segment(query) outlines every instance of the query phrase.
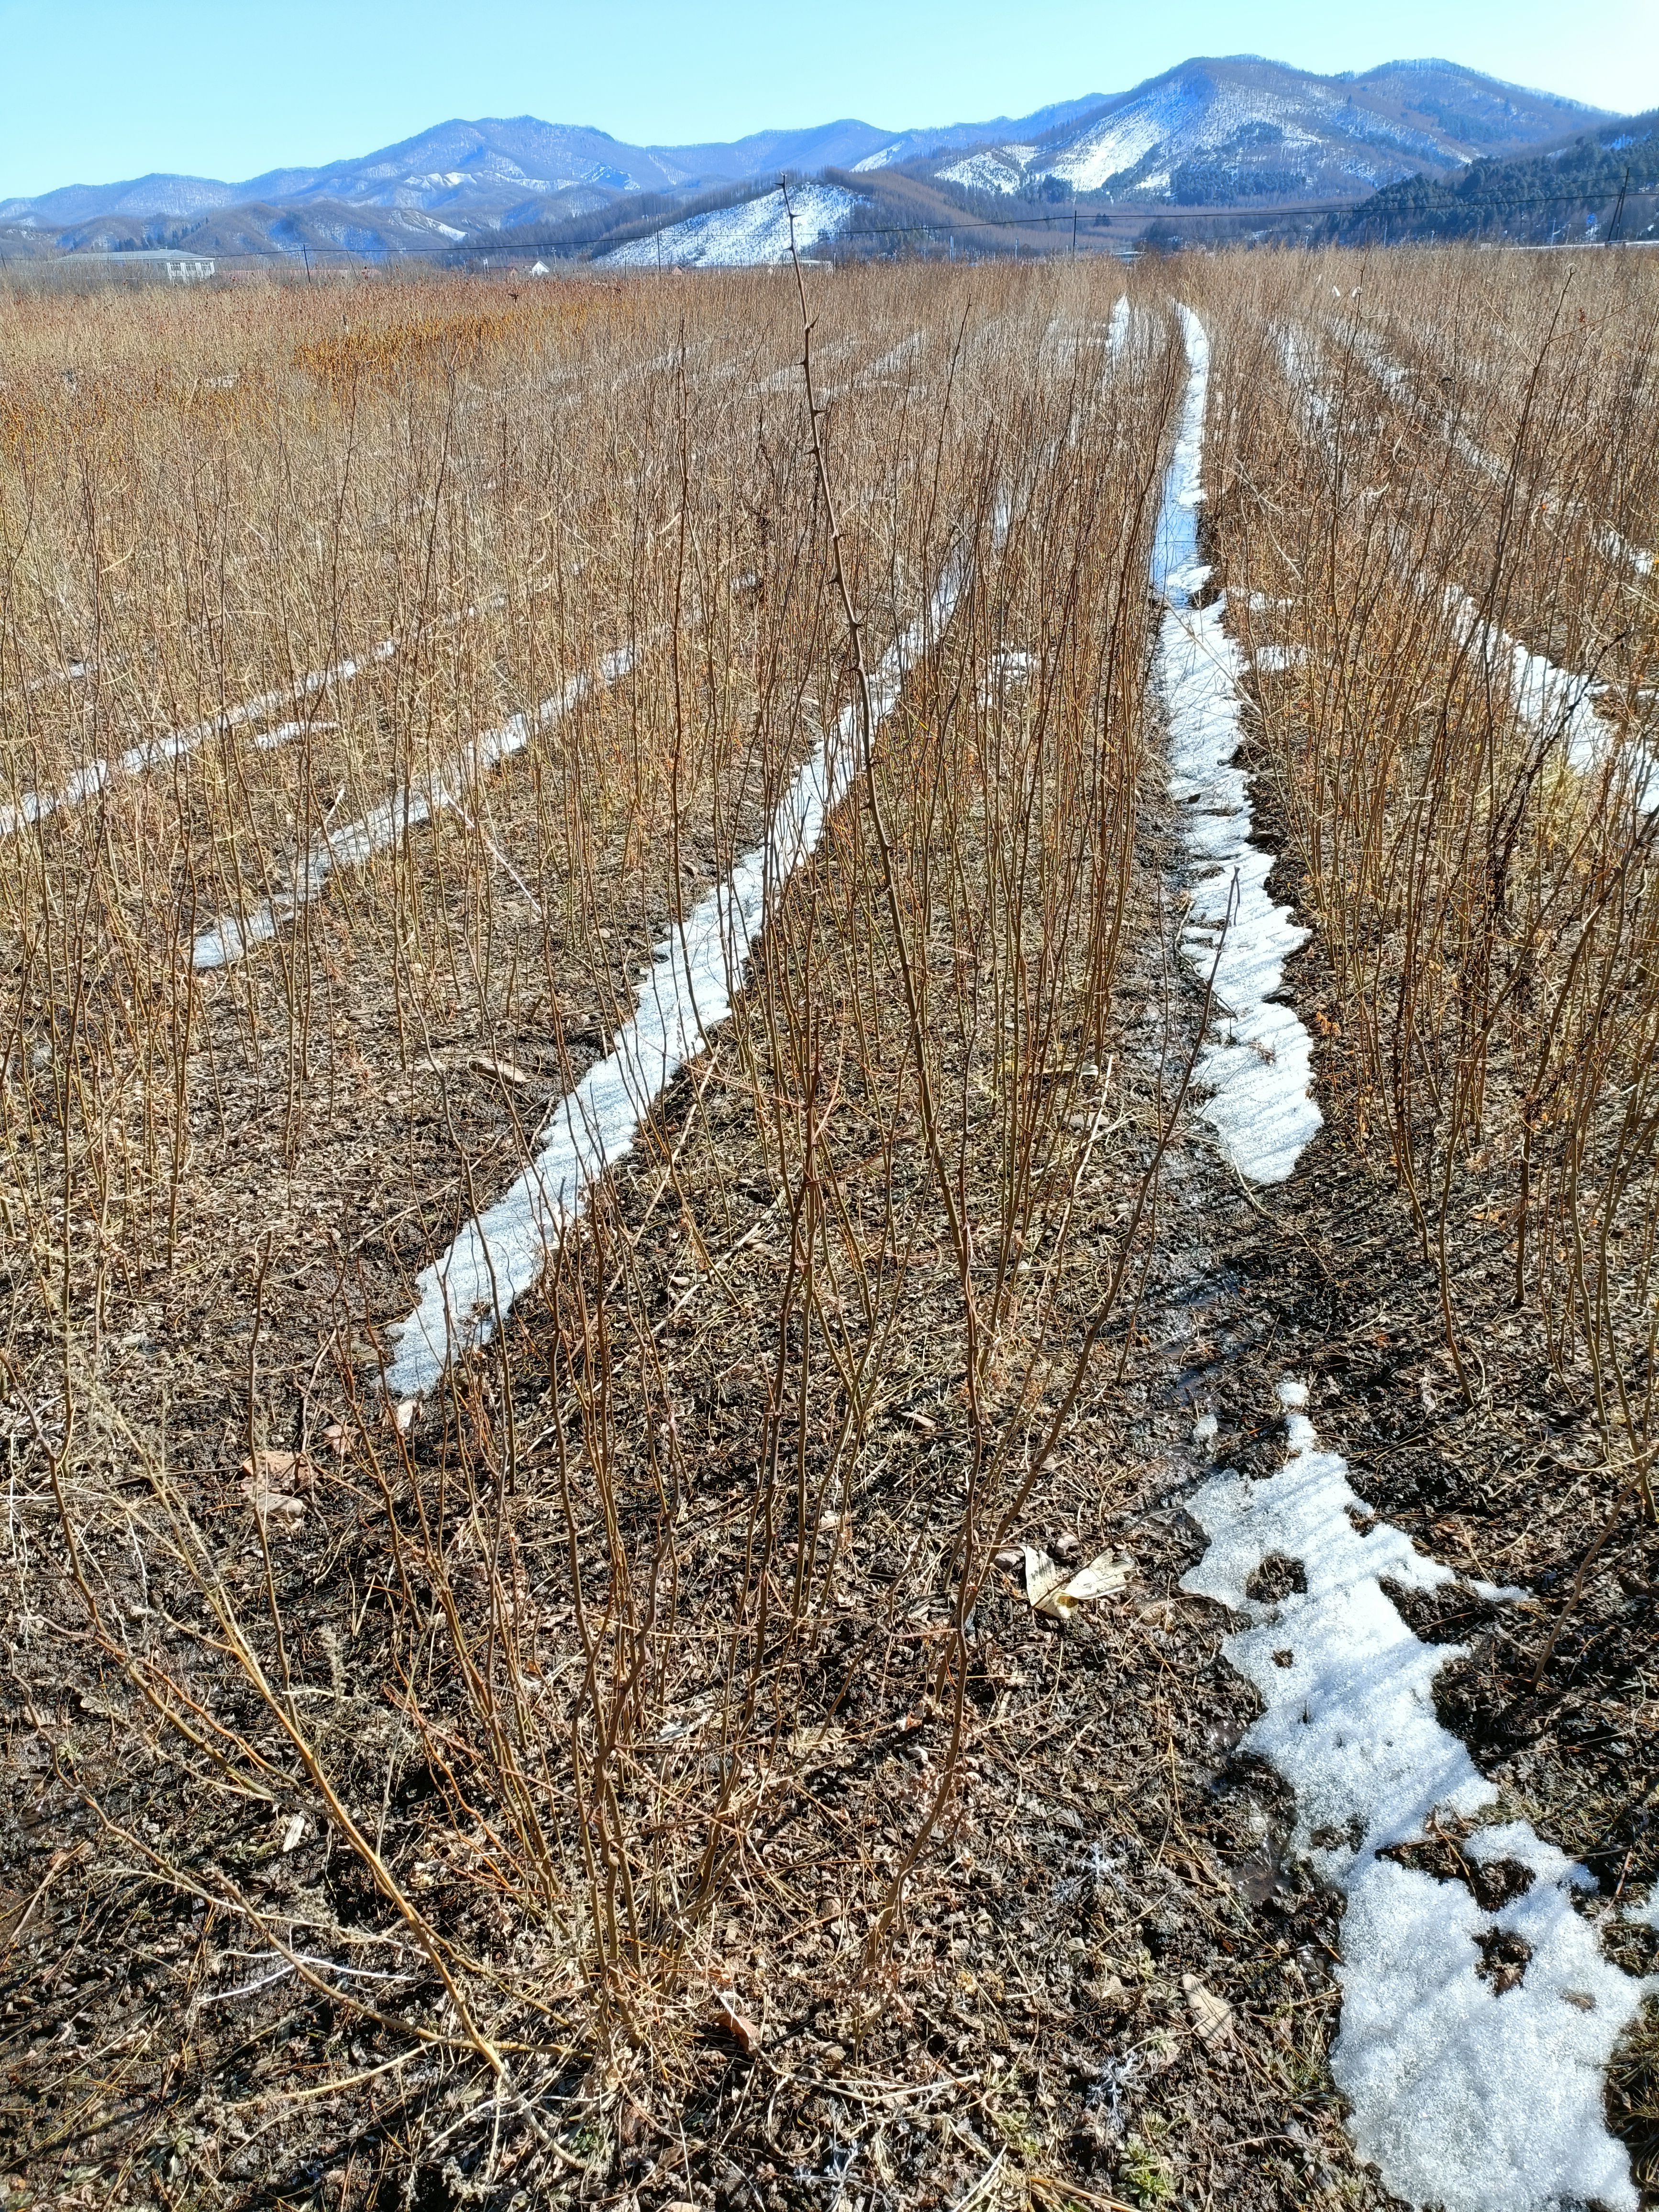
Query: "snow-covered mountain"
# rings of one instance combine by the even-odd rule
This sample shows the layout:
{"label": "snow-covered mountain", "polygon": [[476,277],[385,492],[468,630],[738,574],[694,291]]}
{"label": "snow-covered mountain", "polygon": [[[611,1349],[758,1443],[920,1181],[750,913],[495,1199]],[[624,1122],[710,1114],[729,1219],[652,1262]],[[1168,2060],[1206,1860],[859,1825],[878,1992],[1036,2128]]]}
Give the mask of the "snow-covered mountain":
{"label": "snow-covered mountain", "polygon": [[586,186],[611,191],[673,191],[697,180],[695,168],[624,144],[596,130],[547,124],[529,118],[449,122],[372,154],[315,168],[283,168],[235,183],[175,177],[153,177],[104,186],[71,185],[35,198],[0,202],[0,222],[55,228],[123,216],[185,216],[236,204],[301,206],[320,200],[367,207],[453,210],[496,222],[520,219],[520,210],[543,211],[548,199]]}
{"label": "snow-covered mountain", "polygon": [[870,171],[920,159],[943,150],[984,145],[988,143],[1040,137],[1099,112],[1103,103],[1101,94],[1052,104],[1022,118],[1000,118],[984,124],[958,124],[935,128],[908,131],[881,143],[856,162],[842,164],[857,171]]}
{"label": "snow-covered mountain", "polygon": [[1597,113],[1570,100],[1514,87],[1443,62],[1394,63],[1358,76],[1322,77],[1253,57],[1192,60],[1121,95],[1103,101],[1071,127],[1049,131],[1036,144],[1012,137],[935,167],[942,180],[983,191],[1015,192],[1052,182],[1065,192],[1202,204],[1255,198],[1355,198],[1411,173],[1455,171],[1479,156],[1522,150],[1582,128]]}
{"label": "snow-covered mountain", "polygon": [[[229,252],[333,241],[359,253],[421,251],[597,215],[614,229],[626,203],[658,194],[656,221],[674,227],[688,198],[737,185],[765,186],[780,173],[897,172],[943,186],[1051,199],[1080,194],[1188,204],[1358,197],[1413,173],[1454,173],[1477,156],[1521,154],[1611,118],[1565,100],[1516,88],[1443,62],[1393,63],[1356,76],[1321,77],[1255,58],[1191,61],[1125,94],[1061,101],[1024,117],[890,132],[855,119],[696,145],[634,147],[592,127],[548,124],[531,117],[448,122],[374,153],[318,167],[279,169],[238,183],[163,174],[0,202],[0,226],[59,251],[168,242]],[[748,216],[729,209],[704,209],[666,251],[706,258],[718,237],[740,238]]]}
{"label": "snow-covered mountain", "polygon": [[499,227],[541,219],[570,193],[687,192],[717,185],[903,159],[947,146],[973,143],[1003,134],[1030,136],[1099,102],[1097,98],[1042,110],[1038,116],[896,134],[853,118],[799,130],[766,131],[735,142],[657,147],[632,146],[594,128],[548,124],[532,117],[447,122],[391,147],[319,167],[278,169],[239,182],[158,174],[105,185],[72,185],[40,196],[0,201],[0,222],[27,228],[58,229],[117,219],[187,218],[228,207],[254,204],[298,208],[317,201],[371,208],[422,210]]}

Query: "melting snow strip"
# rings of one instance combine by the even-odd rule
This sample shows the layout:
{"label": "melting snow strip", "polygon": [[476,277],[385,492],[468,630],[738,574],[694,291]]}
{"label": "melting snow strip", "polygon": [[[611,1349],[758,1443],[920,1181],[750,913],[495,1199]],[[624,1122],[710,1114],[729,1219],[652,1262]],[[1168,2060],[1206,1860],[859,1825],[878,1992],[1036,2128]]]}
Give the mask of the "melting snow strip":
{"label": "melting snow strip", "polygon": [[[466,1224],[447,1251],[420,1276],[416,1311],[389,1332],[392,1354],[384,1381],[392,1395],[408,1395],[430,1389],[461,1352],[489,1340],[517,1299],[538,1279],[549,1255],[578,1220],[588,1192],[607,1168],[630,1152],[641,1121],[714,1030],[729,1017],[754,945],[784,885],[817,849],[829,817],[852,787],[858,767],[857,717],[851,708],[842,714],[831,740],[822,739],[776,809],[763,843],[736,861],[728,879],[701,900],[654,948],[652,973],[637,990],[637,1012],[616,1037],[613,1048],[552,1110],[530,1164],[497,1202]],[[950,618],[963,582],[963,567],[951,565],[923,617],[901,635],[870,677],[874,720],[883,721],[896,703],[904,678]]]}
{"label": "melting snow strip", "polygon": [[[1618,752],[1618,734],[1595,709],[1593,679],[1562,669],[1547,657],[1533,652],[1496,625],[1485,622],[1474,599],[1456,586],[1449,586],[1448,592],[1463,635],[1472,637],[1488,664],[1504,669],[1517,715],[1542,738],[1565,737],[1567,764],[1579,775],[1588,775],[1603,769]],[[1659,809],[1659,765],[1647,751],[1632,746],[1633,794],[1638,811],[1647,814]]]}
{"label": "melting snow strip", "polygon": [[[270,941],[307,906],[319,897],[331,877],[343,868],[360,866],[443,811],[462,805],[467,790],[491,769],[525,749],[532,737],[559,721],[592,690],[592,679],[584,673],[574,677],[550,698],[473,739],[425,783],[402,787],[355,822],[325,832],[299,866],[289,888],[258,902],[246,917],[222,917],[194,939],[191,965],[199,971],[231,965],[259,944]],[[607,685],[623,678],[635,665],[632,647],[609,654],[600,664],[600,681]]]}
{"label": "melting snow strip", "polygon": [[1158,674],[1169,725],[1170,793],[1184,812],[1186,848],[1200,869],[1180,940],[1182,952],[1200,974],[1214,974],[1215,1031],[1203,1048],[1194,1074],[1208,1095],[1199,1108],[1240,1175],[1260,1185],[1285,1181],[1323,1119],[1312,1094],[1311,1038],[1294,1011],[1273,1000],[1283,986],[1285,961],[1309,936],[1266,891],[1275,856],[1255,844],[1248,778],[1232,762],[1239,744],[1240,654],[1224,627],[1224,598],[1201,610],[1191,604],[1210,574],[1197,560],[1197,513],[1204,497],[1201,471],[1209,363],[1208,340],[1195,314],[1179,308],[1189,369],[1183,410],[1158,528],[1152,580],[1167,603],[1158,645]]}
{"label": "melting snow strip", "polygon": [[[1433,1679],[1464,1647],[1424,1644],[1407,1626],[1382,1583],[1430,1591],[1456,1578],[1389,1522],[1371,1522],[1339,1454],[1320,1449],[1301,1382],[1281,1384],[1289,1448],[1284,1467],[1265,1481],[1221,1470],[1187,1502],[1210,1546],[1182,1588],[1223,1604],[1250,1623],[1224,1644],[1228,1662],[1257,1688],[1265,1706],[1239,1747],[1267,1759],[1296,1793],[1295,1849],[1344,1894],[1340,2029],[1330,2057],[1334,2080],[1350,2102],[1352,2140],[1395,2195],[1449,2212],[1538,2212],[1594,2199],[1616,2212],[1638,2205],[1626,2148],[1607,2130],[1603,2076],[1616,2043],[1657,1982],[1629,1976],[1603,1956],[1595,1927],[1573,1901],[1595,1890],[1594,1878],[1519,1820],[1479,1828],[1461,1846],[1466,1860],[1494,1876],[1484,1905],[1471,1887],[1382,1855],[1425,1840],[1437,1815],[1467,1820],[1492,1806],[1499,1794],[1435,1716]],[[1301,1564],[1304,1587],[1273,1604],[1251,1598],[1249,1585],[1266,1560],[1279,1557]],[[1507,1937],[1510,1959],[1525,1960],[1518,1982],[1501,1989],[1481,1972],[1495,1939]]]}
{"label": "melting snow strip", "polygon": [[[199,722],[149,739],[114,757],[94,761],[80,769],[56,791],[26,793],[15,805],[0,806],[0,836],[7,836],[94,795],[118,778],[134,777],[185,756],[216,736],[222,736],[249,724],[266,721],[283,708],[297,706],[331,686],[349,682],[371,667],[386,662],[425,631],[448,629],[476,618],[482,611],[495,611],[507,605],[507,594],[500,592],[481,605],[470,605],[419,625],[406,636],[384,638],[361,659],[345,659],[322,670],[307,672],[289,685],[258,695]],[[307,728],[334,727],[288,720],[265,732],[254,741],[260,750],[270,750],[302,736]],[[549,582],[530,586],[532,597],[553,586]]]}
{"label": "melting snow strip", "polygon": [[[397,639],[388,639],[377,645],[365,662],[348,659],[299,678],[294,684],[258,696],[198,723],[149,739],[114,757],[94,761],[79,770],[57,790],[25,793],[15,805],[0,807],[0,836],[9,836],[92,797],[118,778],[140,775],[152,768],[181,758],[209,740],[250,723],[265,720],[280,708],[300,703],[332,684],[352,679],[367,665],[390,659],[398,648]],[[285,728],[297,735],[304,725],[288,724]]]}
{"label": "melting snow strip", "polygon": [[[1517,715],[1541,737],[1564,736],[1567,763],[1577,774],[1588,775],[1605,769],[1619,751],[1618,733],[1597,712],[1593,701],[1598,687],[1590,678],[1565,670],[1484,619],[1475,601],[1457,585],[1444,587],[1462,636],[1473,638],[1487,665],[1504,673]],[[1288,379],[1302,398],[1310,417],[1328,443],[1334,436],[1332,401],[1320,386],[1321,362],[1317,348],[1304,335],[1287,328],[1279,332],[1281,353]],[[1641,812],[1659,811],[1659,761],[1644,749],[1632,747],[1632,794]],[[1368,362],[1382,380],[1405,380],[1405,372],[1384,359]],[[1265,656],[1258,656],[1258,665],[1267,665]]]}
{"label": "melting snow strip", "polygon": [[1127,295],[1122,295],[1115,302],[1108,333],[1108,347],[1110,361],[1115,364],[1121,361],[1126,350],[1130,337],[1132,312]]}
{"label": "melting snow strip", "polygon": [[[1348,334],[1354,349],[1382,386],[1405,404],[1431,418],[1434,410],[1419,398],[1410,371],[1390,356],[1374,333],[1357,326]],[[1594,541],[1601,552],[1645,578],[1654,571],[1655,553],[1630,541],[1611,526],[1592,520]],[[1507,482],[1510,465],[1486,451],[1458,427],[1449,413],[1442,419],[1443,434],[1470,465],[1498,484]],[[1569,512],[1584,513],[1581,501],[1566,502]]]}
{"label": "melting snow strip", "polygon": [[[1223,1469],[1187,1502],[1209,1546],[1181,1586],[1226,1606],[1249,1624],[1224,1644],[1228,1662],[1258,1690],[1265,1707],[1240,1747],[1268,1759],[1296,1794],[1294,1850],[1344,1894],[1340,2027],[1330,2057],[1356,2148],[1397,2196],[1448,2212],[1547,2212],[1594,2198],[1614,2212],[1637,2206],[1626,2150],[1606,2128],[1603,2081],[1614,2046],[1654,1987],[1610,1963],[1576,1900],[1595,1891],[1593,1877],[1519,1820],[1476,1829],[1462,1844],[1465,1863],[1493,1877],[1485,1894],[1383,1854],[1426,1840],[1435,1819],[1471,1820],[1499,1795],[1434,1713],[1433,1680],[1463,1649],[1424,1644],[1406,1624],[1382,1583],[1429,1591],[1456,1578],[1355,1496],[1340,1455],[1319,1449],[1301,1382],[1282,1384],[1289,1449],[1284,1468],[1263,1482]],[[1222,606],[1190,607],[1208,574],[1195,560],[1207,345],[1195,318],[1181,311],[1191,374],[1159,534],[1157,578],[1169,604],[1159,646],[1176,795],[1194,809],[1188,847],[1210,863],[1182,935],[1188,957],[1208,964],[1224,922],[1215,989],[1231,1019],[1199,1071],[1216,1090],[1205,1111],[1240,1171],[1254,1181],[1283,1180],[1320,1119],[1306,1088],[1310,1042],[1292,1013],[1267,1002],[1301,933],[1265,896],[1267,858],[1250,845],[1248,787],[1231,759],[1237,740],[1237,653],[1222,626]],[[1300,1564],[1303,1586],[1274,1605],[1249,1595],[1259,1569],[1276,1557]],[[1518,701],[1557,714],[1561,699],[1540,670],[1510,666]],[[1520,1978],[1503,1988],[1486,1973],[1493,1945],[1503,1941]],[[1223,1057],[1255,1048],[1258,1068]],[[1206,1443],[1216,1432],[1212,1417],[1194,1432]],[[1520,1595],[1481,1588],[1492,1602]]]}
{"label": "melting snow strip", "polygon": [[1558,730],[1565,737],[1568,763],[1582,774],[1597,767],[1605,752],[1607,732],[1599,723],[1592,707],[1590,678],[1570,675],[1544,656],[1533,653],[1496,625],[1485,621],[1474,599],[1455,586],[1448,587],[1448,599],[1454,610],[1460,635],[1474,641],[1486,665],[1504,669],[1517,714],[1532,728],[1544,735]]}

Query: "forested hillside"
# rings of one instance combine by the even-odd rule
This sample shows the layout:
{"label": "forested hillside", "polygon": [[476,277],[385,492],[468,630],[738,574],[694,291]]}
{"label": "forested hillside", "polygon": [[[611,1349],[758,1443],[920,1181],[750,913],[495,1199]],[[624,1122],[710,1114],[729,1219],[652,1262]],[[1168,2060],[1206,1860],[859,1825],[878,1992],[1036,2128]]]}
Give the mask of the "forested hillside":
{"label": "forested hillside", "polygon": [[1333,219],[1330,235],[1344,243],[1368,244],[1430,238],[1464,240],[1500,238],[1529,243],[1574,243],[1614,235],[1627,239],[1659,234],[1659,111],[1581,136],[1551,153],[1474,162],[1454,183],[1415,174],[1384,187],[1352,212]]}

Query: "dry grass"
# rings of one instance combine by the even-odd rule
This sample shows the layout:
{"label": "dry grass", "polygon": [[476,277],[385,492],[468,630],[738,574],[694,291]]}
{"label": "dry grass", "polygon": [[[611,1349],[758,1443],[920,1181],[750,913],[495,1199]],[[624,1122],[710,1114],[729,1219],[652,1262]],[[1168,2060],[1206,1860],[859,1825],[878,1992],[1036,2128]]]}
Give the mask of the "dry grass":
{"label": "dry grass", "polygon": [[[1241,618],[1282,662],[1262,683],[1264,734],[1341,991],[1346,1100],[1358,1140],[1382,1148],[1440,1271],[1445,1344],[1463,1392],[1480,1387],[1463,1346],[1475,1319],[1459,1285],[1469,1221],[1503,1225],[1510,1249],[1509,1307],[1539,1319],[1554,1367],[1589,1381],[1613,1497],[1642,1490],[1656,1443],[1655,1045],[1655,814],[1643,811],[1644,781],[1659,742],[1654,684],[1659,598],[1645,553],[1659,538],[1659,493],[1650,441],[1632,436],[1649,373],[1653,295],[1628,263],[1386,256],[1275,271],[1252,307],[1227,422],[1232,454],[1219,526],[1228,573],[1267,602]],[[1317,422],[1285,383],[1279,335],[1291,330],[1329,410]],[[1567,681],[1527,694],[1514,681],[1512,644],[1554,661]],[[1405,356],[1407,374],[1384,381],[1376,369]]]}
{"label": "dry grass", "polygon": [[[4,1916],[15,2167],[38,2197],[100,2203],[848,2203],[854,2155],[870,2205],[956,2202],[975,2176],[1038,2202],[1285,2201],[1262,2139],[1340,2160],[1314,1942],[1255,1942],[1245,1893],[1193,1839],[1209,1755],[1180,1601],[1050,1635],[995,1559],[1012,1538],[1103,1548],[1159,1496],[1146,1412],[1174,1359],[1163,1268],[1184,1234],[1165,1186],[1195,1015],[1169,976],[1147,558],[1183,367],[1157,289],[1135,343],[1108,374],[1111,284],[1083,265],[848,270],[808,291],[822,445],[804,403],[799,301],[775,274],[525,290],[453,285],[0,300],[9,367],[0,398],[0,1000],[9,1756],[22,1803]],[[1555,258],[1220,259],[1180,273],[1216,340],[1207,530],[1258,671],[1260,761],[1334,983],[1320,1077],[1332,1140],[1400,1186],[1438,1296],[1448,1387],[1480,1403],[1483,1344],[1512,1324],[1593,1410],[1598,1560],[1644,1516],[1655,1430],[1655,878],[1631,764],[1659,742],[1651,683],[1655,582],[1607,544],[1659,539],[1654,455],[1640,439],[1651,292],[1632,255],[1562,281]],[[607,1049],[657,939],[754,844],[799,765],[860,696],[870,669],[954,573],[957,610],[860,752],[857,784],[773,915],[731,1020],[659,1103],[513,1320],[419,1406],[388,1403],[380,1375],[420,1271],[524,1165],[550,1109]],[[1179,1943],[1182,1899],[1238,2003],[1243,2064],[1209,2061],[1194,2142],[1172,2136],[1187,2006],[1148,1948]],[[1456,584],[1487,623],[1605,683],[1606,760],[1580,774],[1446,592]],[[1047,2083],[1072,1977],[1133,2040],[1073,2122]],[[1139,1838],[1120,1860],[1067,1839],[1103,1796]],[[1320,422],[1285,377],[1286,328],[1332,394]],[[1137,1541],[1169,1589],[1182,1566],[1168,1513]],[[1319,2168],[1322,2203],[1375,2201],[1364,2177]],[[1503,1244],[1503,1312],[1465,1258]],[[218,967],[200,947],[232,927],[259,939]],[[497,758],[479,739],[558,701]]]}
{"label": "dry grass", "polygon": [[[1110,1085],[1113,988],[1132,909],[1148,614],[1143,584],[1175,366],[1165,348],[1106,383],[1103,312],[1086,276],[921,282],[911,273],[838,283],[815,301],[823,465],[806,441],[792,302],[770,277],[492,304],[371,292],[357,303],[230,301],[120,302],[100,332],[27,305],[9,419],[6,757],[18,816],[1,892],[16,1012],[6,1079],[18,1693],[58,1785],[96,1813],[99,1865],[143,1871],[184,1901],[203,2009],[311,1996],[335,2020],[328,2122],[337,2131],[363,2076],[433,2106],[482,2069],[485,2171],[582,2172],[619,2109],[606,2068],[650,2066],[652,2102],[688,2095],[720,1972],[757,1979],[829,1918],[874,1977],[963,1780],[975,1605],[994,1553],[1076,1403],[1134,1244],[1074,1247],[1150,1156]],[[381,1324],[409,1309],[413,1274],[521,1161],[546,1107],[597,1056],[653,938],[753,842],[787,778],[850,698],[845,631],[824,562],[826,485],[872,662],[953,566],[970,580],[950,634],[871,751],[866,790],[776,918],[739,1015],[489,1352],[402,1428],[377,1389]],[[429,793],[466,742],[630,646],[634,667],[310,899],[303,856],[394,792]],[[270,901],[276,926],[240,962],[204,969],[190,948],[221,918],[245,926]],[[896,1806],[881,1774],[891,1735],[929,1729],[922,1786]],[[813,1808],[814,1763],[853,1758],[845,1809]],[[265,2170],[221,2135],[207,2166],[233,2192]],[[73,2098],[55,2081],[33,2135],[37,2172]],[[91,1683],[115,1733],[87,1736],[73,1701]],[[757,1832],[801,1793],[785,1842],[760,1855]],[[158,736],[168,757],[87,777]]]}

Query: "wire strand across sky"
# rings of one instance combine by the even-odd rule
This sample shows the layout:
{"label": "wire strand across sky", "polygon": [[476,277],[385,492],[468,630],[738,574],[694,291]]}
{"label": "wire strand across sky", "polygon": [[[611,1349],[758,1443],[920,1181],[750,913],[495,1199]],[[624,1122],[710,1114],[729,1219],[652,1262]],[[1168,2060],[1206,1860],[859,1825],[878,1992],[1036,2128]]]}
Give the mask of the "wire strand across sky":
{"label": "wire strand across sky", "polygon": [[1659,9],[1651,0],[1609,0],[1592,11],[1555,0],[1393,0],[1388,8],[1333,9],[1327,0],[1185,0],[1178,9],[1147,9],[1140,0],[1030,0],[1017,12],[991,0],[842,0],[834,14],[746,0],[294,0],[257,9],[224,0],[0,0],[0,197],[168,171],[240,181],[270,167],[357,156],[454,116],[520,115],[594,125],[629,143],[688,143],[858,116],[886,130],[1025,114],[1050,101],[1121,91],[1194,55],[1253,52],[1322,72],[1364,70],[1388,60],[1433,56],[1621,112],[1659,105]]}

